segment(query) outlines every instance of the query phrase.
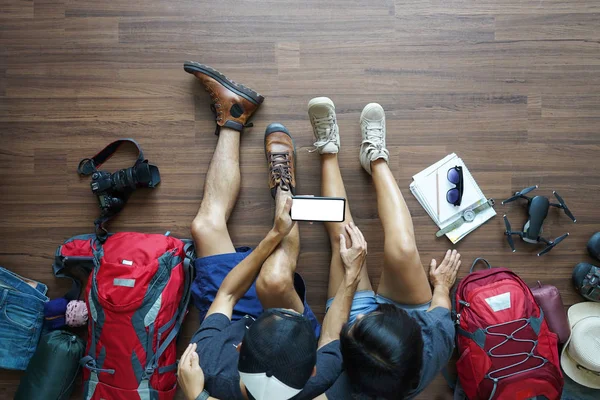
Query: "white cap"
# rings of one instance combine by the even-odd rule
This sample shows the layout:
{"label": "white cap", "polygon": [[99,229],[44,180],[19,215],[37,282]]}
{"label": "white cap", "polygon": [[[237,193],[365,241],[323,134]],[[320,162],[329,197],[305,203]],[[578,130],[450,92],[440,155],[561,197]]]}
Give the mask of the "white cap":
{"label": "white cap", "polygon": [[296,389],[286,385],[274,376],[269,377],[264,373],[247,373],[239,372],[241,380],[249,393],[257,400],[286,400],[290,399],[299,393],[302,389]]}

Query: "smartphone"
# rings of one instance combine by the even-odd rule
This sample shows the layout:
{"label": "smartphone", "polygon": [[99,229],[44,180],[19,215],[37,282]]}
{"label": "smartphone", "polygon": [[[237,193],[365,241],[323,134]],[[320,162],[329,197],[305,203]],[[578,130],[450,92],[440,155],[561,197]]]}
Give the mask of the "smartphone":
{"label": "smartphone", "polygon": [[334,222],[343,222],[345,218],[346,199],[337,197],[323,197],[301,196],[294,196],[291,211],[291,218],[295,221],[311,221]]}

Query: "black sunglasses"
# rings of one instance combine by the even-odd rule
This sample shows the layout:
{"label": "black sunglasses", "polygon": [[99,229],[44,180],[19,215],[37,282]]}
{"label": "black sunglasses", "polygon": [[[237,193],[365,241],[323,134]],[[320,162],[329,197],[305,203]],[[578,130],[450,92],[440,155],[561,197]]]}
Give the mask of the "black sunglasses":
{"label": "black sunglasses", "polygon": [[447,173],[447,180],[456,186],[447,192],[446,197],[447,202],[456,206],[460,206],[463,196],[464,186],[462,166],[456,166],[449,169]]}

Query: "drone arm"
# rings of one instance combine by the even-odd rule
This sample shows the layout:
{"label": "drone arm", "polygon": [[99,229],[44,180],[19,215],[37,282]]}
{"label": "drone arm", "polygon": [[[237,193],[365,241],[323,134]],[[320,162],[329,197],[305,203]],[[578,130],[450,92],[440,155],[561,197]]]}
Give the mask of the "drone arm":
{"label": "drone arm", "polygon": [[547,245],[545,249],[544,249],[538,253],[538,256],[541,256],[545,254],[551,250],[562,241],[567,237],[569,236],[569,233],[566,233],[552,241],[548,241],[548,240],[541,237],[537,238],[540,242],[544,242]]}
{"label": "drone arm", "polygon": [[503,201],[502,202],[501,204],[504,205],[504,204],[512,202],[520,198],[527,199],[525,200],[530,201],[531,199],[530,197],[523,195],[515,195],[513,197]]}

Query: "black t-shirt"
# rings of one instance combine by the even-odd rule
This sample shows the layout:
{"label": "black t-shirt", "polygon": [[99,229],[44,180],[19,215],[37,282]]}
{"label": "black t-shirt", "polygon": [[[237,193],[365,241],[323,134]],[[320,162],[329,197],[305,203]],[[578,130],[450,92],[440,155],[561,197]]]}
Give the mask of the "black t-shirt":
{"label": "black t-shirt", "polygon": [[[201,366],[205,377],[205,389],[214,397],[225,400],[244,400],[240,387],[240,376],[237,368],[239,354],[236,347],[243,339],[245,332],[254,320],[251,316],[247,316],[235,322],[231,322],[228,317],[220,313],[215,313],[206,318],[192,338],[191,342],[196,343]],[[311,400],[325,392],[334,383],[341,373],[342,369],[342,358],[340,350],[339,341],[334,341],[319,349],[317,353],[317,374],[309,380],[302,391],[292,399],[297,400]]]}
{"label": "black t-shirt", "polygon": [[[425,389],[428,385],[448,362],[454,348],[455,329],[451,319],[449,310],[442,307],[438,307],[428,312],[420,310],[406,310],[411,317],[421,326],[423,340],[424,344],[423,351],[422,368],[420,372],[420,379],[418,387],[411,391],[406,397],[406,399],[412,399]],[[330,389],[326,391],[327,400],[348,400],[353,398],[351,384],[348,375],[344,372]]]}

